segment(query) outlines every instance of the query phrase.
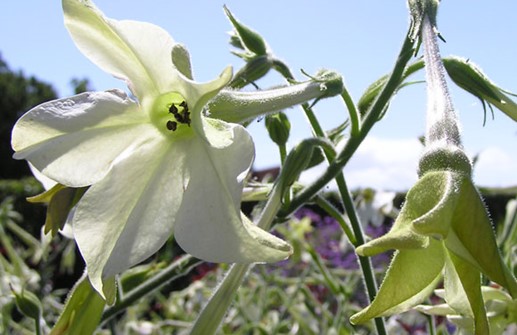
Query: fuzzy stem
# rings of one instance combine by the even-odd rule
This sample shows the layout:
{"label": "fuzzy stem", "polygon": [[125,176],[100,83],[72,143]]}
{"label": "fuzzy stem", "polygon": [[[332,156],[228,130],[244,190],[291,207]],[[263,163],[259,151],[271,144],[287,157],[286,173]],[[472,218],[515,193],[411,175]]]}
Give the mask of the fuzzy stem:
{"label": "fuzzy stem", "polygon": [[424,47],[424,58],[426,73],[428,103],[427,112],[426,147],[445,146],[454,146],[461,148],[460,132],[458,124],[458,118],[455,112],[448,89],[445,77],[445,70],[440,53],[438,43],[437,33],[428,16],[429,15],[425,15],[422,26],[422,39]]}
{"label": "fuzzy stem", "polygon": [[404,71],[414,52],[414,42],[408,37],[406,37],[393,70],[389,78],[367,114],[361,126],[359,135],[349,139],[342,151],[337,155],[337,159],[331,163],[324,173],[311,184],[293,198],[289,207],[284,208],[280,211],[279,216],[287,217],[303,204],[309,201],[323,188],[333,179],[339,174],[362,142],[373,126],[378,120],[392,96],[399,86],[403,78]]}
{"label": "fuzzy stem", "polygon": [[268,90],[250,92],[246,92],[227,90],[222,90],[208,105],[210,117],[220,119],[228,122],[239,123],[247,121],[259,116],[276,112],[311,100],[324,98],[340,94],[343,86],[342,77],[335,75],[330,75],[325,78],[312,80],[307,82],[287,86]]}

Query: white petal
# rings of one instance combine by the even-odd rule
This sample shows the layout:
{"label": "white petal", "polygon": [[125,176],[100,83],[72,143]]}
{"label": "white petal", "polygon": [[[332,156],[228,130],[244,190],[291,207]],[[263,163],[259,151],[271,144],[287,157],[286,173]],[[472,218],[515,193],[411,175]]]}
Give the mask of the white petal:
{"label": "white petal", "polygon": [[132,91],[142,101],[146,95],[156,95],[168,91],[175,86],[176,71],[172,65],[171,54],[174,41],[166,31],[155,25],[143,22],[129,21],[118,21],[106,18],[95,6],[90,0],[63,0],[63,8],[65,16],[65,24],[77,46],[85,56],[102,69],[118,78],[125,80]]}
{"label": "white petal", "polygon": [[111,167],[115,159],[125,151],[129,151],[150,136],[162,136],[149,122],[147,116],[138,109],[138,105],[133,102],[120,90],[106,92],[91,92],[45,103],[34,108],[21,117],[13,128],[12,145],[15,151],[14,158],[28,160],[38,170],[48,177],[66,186],[79,187],[93,184],[104,177]]}
{"label": "white petal", "polygon": [[201,259],[214,262],[238,262],[242,263],[278,261],[287,258],[291,252],[291,248],[288,244],[274,236],[258,228],[241,215],[240,208],[240,202],[242,190],[242,181],[249,169],[254,155],[253,144],[249,135],[243,127],[236,125],[227,125],[229,131],[233,132],[233,140],[232,144],[220,149],[210,147],[202,140],[190,142],[189,153],[187,161],[190,178],[177,219],[174,231],[176,241],[185,251]]}
{"label": "white petal", "polygon": [[183,151],[175,149],[182,146],[178,143],[157,139],[147,143],[125,159],[119,161],[105,179],[91,186],[79,203],[73,219],[74,234],[81,253],[86,261],[88,274],[93,286],[102,294],[102,280],[121,272],[142,261],[156,252],[171,235],[177,211],[182,199],[183,188],[188,179],[188,172],[183,169],[185,157]]}

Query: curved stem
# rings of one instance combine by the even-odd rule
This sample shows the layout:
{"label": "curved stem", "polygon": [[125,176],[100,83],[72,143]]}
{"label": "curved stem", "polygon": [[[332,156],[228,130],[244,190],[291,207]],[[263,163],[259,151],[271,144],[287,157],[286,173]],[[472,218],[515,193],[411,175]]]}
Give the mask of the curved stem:
{"label": "curved stem", "polygon": [[311,199],[324,187],[341,172],[344,167],[355,152],[373,126],[378,120],[379,116],[385,108],[391,97],[401,82],[404,72],[406,66],[413,54],[413,50],[414,42],[406,37],[393,70],[387,82],[364,119],[363,124],[360,130],[359,136],[350,138],[344,148],[338,155],[336,160],[332,162],[323,174],[295,197],[292,200],[289,207],[282,209],[279,215],[284,216],[288,216],[305,203]]}
{"label": "curved stem", "polygon": [[[335,177],[335,180],[338,186],[338,191],[343,202],[346,214],[351,222],[354,238],[348,240],[356,247],[364,243],[364,236],[361,224],[356,212],[352,197],[348,189],[343,173],[339,172]],[[372,301],[377,293],[377,286],[370,258],[358,256],[369,299]],[[310,124],[315,135],[324,139],[326,136],[312,110],[307,104],[302,105],[302,106],[310,122]],[[379,335],[387,335],[385,326],[382,318],[376,318],[375,321],[376,328]],[[324,152],[328,162],[331,163],[335,160],[336,154],[326,149]]]}

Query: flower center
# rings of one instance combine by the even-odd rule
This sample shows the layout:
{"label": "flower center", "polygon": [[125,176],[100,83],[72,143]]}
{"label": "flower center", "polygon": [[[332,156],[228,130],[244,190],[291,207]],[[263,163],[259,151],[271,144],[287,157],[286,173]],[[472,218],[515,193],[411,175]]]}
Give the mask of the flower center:
{"label": "flower center", "polygon": [[156,125],[161,132],[167,135],[172,135],[173,133],[175,137],[179,135],[191,133],[192,132],[191,125],[191,118],[188,104],[181,94],[174,92],[169,92],[158,97],[153,104],[151,114],[150,114],[152,122]]}

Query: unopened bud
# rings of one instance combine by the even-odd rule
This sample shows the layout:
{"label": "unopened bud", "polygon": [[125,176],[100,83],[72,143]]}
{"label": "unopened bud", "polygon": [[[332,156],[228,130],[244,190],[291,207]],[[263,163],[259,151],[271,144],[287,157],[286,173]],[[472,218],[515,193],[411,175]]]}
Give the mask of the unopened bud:
{"label": "unopened bud", "polygon": [[26,316],[35,320],[39,320],[41,316],[42,312],[42,306],[40,301],[35,294],[22,288],[19,292],[11,287],[12,292],[15,297],[15,301],[16,305],[20,311],[22,313]]}
{"label": "unopened bud", "polygon": [[270,137],[277,145],[281,146],[285,145],[289,137],[291,125],[287,117],[284,113],[280,112],[275,114],[267,115],[265,121],[266,127],[268,131]]}
{"label": "unopened bud", "polygon": [[265,55],[267,52],[267,47],[265,42],[263,38],[259,34],[248,27],[239,22],[233,15],[225,5],[224,11],[234,27],[236,31],[237,35],[241,41],[243,46],[248,50],[257,55]]}
{"label": "unopened bud", "polygon": [[239,89],[244,87],[249,84],[254,82],[265,76],[272,67],[272,63],[270,57],[267,55],[263,55],[261,56],[256,56],[252,59],[247,62],[245,66],[238,71],[228,86],[235,89]]}
{"label": "unopened bud", "polygon": [[485,108],[485,102],[495,106],[514,120],[517,121],[517,104],[505,94],[505,91],[496,85],[482,72],[480,68],[468,60],[457,57],[449,57],[443,59],[443,63],[449,76],[454,83],[463,89],[480,99],[483,103],[483,107]]}

